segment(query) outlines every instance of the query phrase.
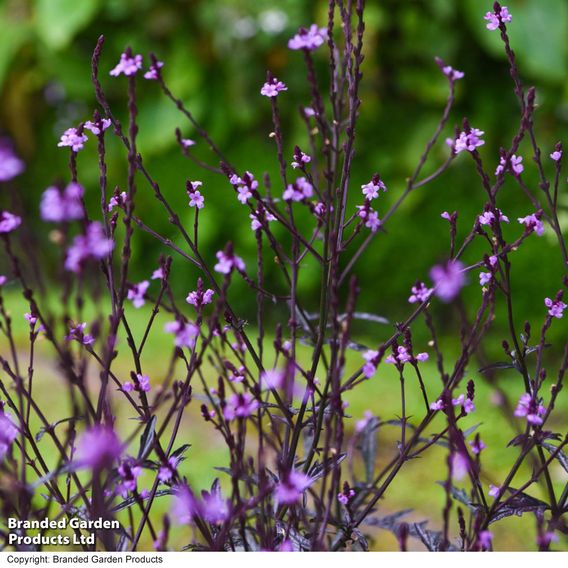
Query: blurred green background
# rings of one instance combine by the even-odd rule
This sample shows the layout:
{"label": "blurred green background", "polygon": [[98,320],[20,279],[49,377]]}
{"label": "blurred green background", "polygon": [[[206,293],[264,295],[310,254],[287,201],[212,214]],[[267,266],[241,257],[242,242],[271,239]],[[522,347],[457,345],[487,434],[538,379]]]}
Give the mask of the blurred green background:
{"label": "blurred green background", "polygon": [[[327,2],[306,0],[54,0],[2,0],[0,10],[0,128],[13,139],[28,168],[16,182],[27,214],[37,218],[40,193],[55,180],[68,180],[68,151],[57,148],[58,138],[66,128],[90,117],[96,105],[90,81],[90,57],[99,34],[107,36],[100,69],[104,86],[118,117],[124,117],[126,80],[107,76],[126,46],[146,56],[153,51],[165,63],[164,76],[175,94],[183,99],[234,164],[252,171],[259,178],[268,171],[277,185],[277,164],[271,132],[270,105],[259,93],[267,68],[288,84],[290,90],[280,98],[288,158],[295,144],[307,145],[297,108],[310,102],[301,55],[286,48],[287,41],[300,25],[325,22]],[[457,101],[446,134],[466,116],[487,135],[482,154],[491,173],[497,164],[499,147],[508,145],[518,125],[518,111],[498,34],[487,31],[482,16],[492,3],[475,0],[369,0],[366,13],[367,31],[361,116],[351,194],[353,206],[360,200],[359,186],[378,170],[391,190],[378,206],[381,215],[400,194],[441,114],[448,85],[432,59],[437,55],[467,74],[457,87]],[[387,238],[380,235],[357,270],[363,286],[381,292],[362,295],[360,308],[376,312],[396,321],[405,316],[407,291],[417,278],[425,278],[430,266],[447,255],[447,224],[438,217],[445,210],[460,212],[460,235],[468,232],[485,199],[470,159],[462,155],[442,178],[412,195],[388,226]],[[237,207],[230,187],[222,177],[202,171],[182,156],[175,142],[174,129],[181,126],[185,136],[199,138],[169,101],[162,96],[156,84],[140,80],[140,147],[149,168],[183,218],[192,223],[184,188],[185,179],[202,179],[208,207],[201,216],[201,247],[209,258],[231,238],[239,254],[253,262],[255,247],[246,210]],[[508,4],[514,18],[509,30],[525,82],[538,86],[537,126],[545,157],[566,134],[567,119],[568,2],[564,0],[511,0]],[[561,264],[550,230],[547,238],[529,240],[524,250],[515,254],[514,282],[524,287],[515,304],[521,318],[542,317],[542,298],[560,288]],[[86,186],[88,202],[96,216],[99,198],[95,146],[92,140],[79,155],[79,179]],[[152,214],[153,227],[174,238],[165,215],[158,215],[150,189],[140,179],[137,209],[142,217]],[[510,179],[502,191],[500,205],[512,220],[531,211],[531,205]],[[160,246],[143,235],[135,252],[133,278],[148,278],[150,266],[137,260],[158,257]],[[116,141],[111,139],[109,157],[111,185],[125,186],[125,153]],[[197,276],[191,267],[177,261],[173,279],[182,292]],[[301,284],[305,293],[317,300],[318,271],[305,268]],[[522,146],[527,184],[537,192],[535,173],[528,146]],[[448,153],[442,139],[424,173],[438,166]],[[217,165],[206,145],[199,140],[193,151],[199,159]],[[324,48],[316,56],[322,85],[328,80]],[[32,230],[41,241],[52,227],[37,223]],[[254,308],[254,295],[239,295],[245,311]],[[566,190],[562,182],[561,201],[563,224],[566,228]],[[45,245],[41,253],[56,259],[57,246]],[[471,299],[478,299],[477,277],[472,275]],[[520,231],[514,222],[506,235],[512,239]],[[470,261],[486,251],[474,247]]]}

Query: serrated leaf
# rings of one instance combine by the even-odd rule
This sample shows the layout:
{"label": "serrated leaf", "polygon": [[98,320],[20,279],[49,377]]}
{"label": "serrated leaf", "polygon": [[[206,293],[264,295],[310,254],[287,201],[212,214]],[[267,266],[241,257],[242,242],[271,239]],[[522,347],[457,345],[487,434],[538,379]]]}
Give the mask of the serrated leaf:
{"label": "serrated leaf", "polygon": [[[130,507],[134,505],[138,501],[134,497],[130,497],[117,505],[110,510],[114,513],[121,511]],[[171,488],[167,488],[169,489],[164,489],[156,491],[154,498],[173,494]],[[149,496],[145,498],[139,497],[139,499],[145,500],[149,499]]]}
{"label": "serrated leaf", "polygon": [[155,438],[155,427],[157,420],[156,416],[152,416],[140,438],[140,445],[138,455],[138,460],[143,460],[148,457],[153,447]]}
{"label": "serrated leaf", "polygon": [[564,469],[564,470],[568,472],[568,455],[561,450],[557,452],[557,447],[549,443],[541,442],[540,445],[552,454],[556,452],[555,460],[556,458]]}
{"label": "serrated leaf", "polygon": [[[505,498],[502,506],[499,506],[489,522],[490,525],[504,518],[515,515],[520,516],[527,512],[543,511],[549,509],[549,507],[546,503],[535,498],[525,493],[521,493],[511,498]],[[515,492],[516,490],[512,488],[508,488],[511,493]]]}

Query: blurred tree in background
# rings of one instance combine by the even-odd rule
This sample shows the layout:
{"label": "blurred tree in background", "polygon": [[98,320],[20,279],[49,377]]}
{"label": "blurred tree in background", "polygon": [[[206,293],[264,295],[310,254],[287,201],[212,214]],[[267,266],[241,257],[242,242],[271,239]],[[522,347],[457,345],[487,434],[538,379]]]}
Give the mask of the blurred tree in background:
{"label": "blurred tree in background", "polygon": [[[17,0],[1,0],[0,11],[0,131],[11,138],[28,169],[15,183],[27,214],[37,216],[40,193],[55,180],[67,181],[67,152],[56,147],[60,134],[67,128],[90,118],[96,105],[90,81],[90,57],[99,34],[106,36],[101,75],[118,117],[125,117],[125,81],[107,76],[127,44],[137,53],[153,52],[165,62],[164,77],[174,93],[182,99],[234,163],[260,177],[267,171],[275,182],[273,193],[280,193],[274,144],[269,135],[271,128],[270,105],[258,94],[268,68],[290,88],[280,99],[288,158],[295,144],[307,145],[298,107],[310,103],[302,57],[287,49],[287,39],[302,25],[324,22],[328,2],[316,0]],[[497,166],[499,146],[509,144],[518,124],[518,110],[498,34],[487,33],[482,16],[492,3],[488,0],[368,0],[362,116],[358,133],[356,178],[352,180],[351,193],[354,207],[360,196],[359,186],[378,170],[390,189],[380,213],[399,196],[437,122],[447,95],[447,83],[433,60],[436,55],[467,74],[458,86],[458,101],[449,124],[459,126],[464,115],[487,135],[482,154],[490,170]],[[462,232],[467,232],[485,201],[471,162],[461,156],[439,181],[413,194],[387,226],[388,235],[379,235],[359,268],[361,287],[377,292],[363,295],[361,308],[381,314],[394,321],[405,316],[407,291],[417,278],[426,278],[429,267],[447,254],[447,224],[439,217],[442,210],[459,211]],[[207,207],[200,219],[202,248],[209,258],[230,238],[241,255],[253,259],[255,243],[246,210],[237,206],[230,184],[220,176],[203,172],[181,155],[175,140],[174,129],[180,126],[185,136],[197,139],[195,156],[215,166],[211,153],[154,83],[140,81],[140,149],[149,168],[181,212],[191,219],[184,187],[185,179],[203,179]],[[567,105],[568,7],[567,0],[509,0],[508,5],[515,18],[509,30],[525,81],[538,87],[537,127],[549,145],[542,150],[548,155],[557,140],[566,140]],[[516,307],[522,318],[543,315],[542,298],[560,288],[561,262],[551,243],[550,253],[535,257],[529,241],[517,255],[513,277],[526,291]],[[99,200],[95,144],[91,142],[79,156],[80,182],[86,187],[89,206],[95,215]],[[513,221],[533,210],[510,180],[500,205]],[[123,148],[109,137],[109,165],[112,183],[122,187],[125,182],[125,154]],[[161,248],[149,238],[138,248],[137,279],[148,277]],[[196,276],[193,268],[176,261],[175,284],[183,292],[193,286]],[[157,207],[150,189],[140,180],[137,206],[144,218]],[[38,222],[34,234],[47,260],[58,248],[45,240],[50,228]],[[528,147],[522,146],[527,184],[538,191]],[[311,280],[308,264],[302,272],[302,285],[317,298],[319,282]],[[154,214],[154,228],[173,237],[165,215]],[[317,53],[321,83],[327,83],[326,52]],[[440,144],[429,167],[433,169],[447,157],[448,148]],[[251,308],[256,298],[249,294],[241,300]],[[568,206],[566,186],[562,184],[562,206]],[[476,281],[465,294],[481,294]]]}

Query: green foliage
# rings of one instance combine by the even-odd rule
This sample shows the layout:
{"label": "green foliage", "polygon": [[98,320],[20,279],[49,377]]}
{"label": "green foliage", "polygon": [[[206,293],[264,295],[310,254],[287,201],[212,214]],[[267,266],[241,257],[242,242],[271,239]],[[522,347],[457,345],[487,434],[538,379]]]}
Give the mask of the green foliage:
{"label": "green foliage", "polygon": [[[39,195],[51,182],[68,179],[66,152],[55,146],[63,129],[89,118],[95,106],[90,79],[90,55],[100,33],[107,37],[100,74],[117,116],[126,117],[125,80],[107,76],[126,44],[146,56],[151,50],[166,62],[164,77],[234,163],[260,177],[267,171],[273,180],[275,193],[280,192],[269,105],[258,93],[268,68],[290,86],[281,101],[287,158],[295,143],[306,145],[305,132],[295,109],[310,100],[301,56],[286,49],[286,42],[300,25],[324,21],[327,2],[306,0],[173,0],[165,3],[158,0],[6,0],[0,10],[3,32],[0,37],[0,129],[11,135],[29,167],[18,183],[26,210],[37,215]],[[391,190],[380,205],[379,214],[399,196],[441,114],[448,87],[432,58],[437,54],[467,75],[458,86],[456,106],[446,135],[465,117],[488,134],[482,154],[490,170],[497,164],[499,147],[509,144],[517,126],[518,110],[497,32],[486,31],[483,16],[492,2],[434,0],[410,2],[388,0],[368,3],[361,118],[357,141],[357,166],[351,188],[353,207],[359,200],[359,186],[378,170]],[[472,165],[463,155],[438,182],[413,194],[360,264],[361,288],[381,290],[378,295],[363,295],[361,309],[377,312],[395,321],[406,314],[405,296],[416,278],[425,278],[431,265],[447,255],[447,225],[438,216],[443,210],[460,211],[460,232],[465,232],[485,202]],[[208,205],[200,220],[203,252],[209,259],[229,238],[253,267],[255,247],[246,210],[238,208],[229,186],[221,177],[202,171],[181,156],[173,133],[177,126],[191,139],[199,136],[152,83],[141,82],[139,90],[140,145],[148,166],[189,226],[193,223],[184,192],[185,179],[202,179]],[[514,18],[509,31],[526,83],[535,83],[540,91],[537,125],[547,153],[567,133],[565,108],[568,7],[564,0],[509,0],[508,5]],[[521,319],[542,317],[542,306],[533,300],[553,293],[559,288],[559,263],[552,247],[539,258],[543,268],[535,272],[530,241],[517,255],[513,277],[527,288],[515,306]],[[98,206],[98,173],[93,142],[79,156],[80,180],[86,188],[88,205],[95,214]],[[143,180],[139,180],[138,209],[151,216],[153,228],[176,240],[176,236]],[[112,140],[109,144],[109,172],[111,186],[125,187],[125,150]],[[146,278],[161,249],[150,237],[135,254],[137,270],[132,279]],[[512,185],[500,204],[513,221],[532,209]],[[180,293],[186,292],[198,276],[193,268],[176,261],[173,275]],[[302,268],[300,285],[316,299],[320,288],[307,264]],[[527,185],[537,187],[527,145],[519,152],[525,157]],[[205,144],[198,140],[194,155],[212,165],[217,165]],[[316,59],[319,78],[325,85],[328,73],[323,49]],[[432,170],[444,161],[447,149],[442,143],[433,153]],[[255,295],[240,294],[244,313],[254,309]],[[51,228],[39,223],[34,229],[38,242],[44,242]],[[57,258],[57,246],[48,242],[44,246],[46,259]],[[475,273],[467,294],[479,295]],[[566,188],[562,184],[561,203],[565,203]],[[568,218],[565,204],[561,219]]]}

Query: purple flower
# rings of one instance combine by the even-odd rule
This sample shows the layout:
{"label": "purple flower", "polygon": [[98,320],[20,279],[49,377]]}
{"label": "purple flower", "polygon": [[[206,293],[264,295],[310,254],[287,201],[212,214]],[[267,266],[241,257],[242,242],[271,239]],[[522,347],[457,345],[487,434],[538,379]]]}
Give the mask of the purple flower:
{"label": "purple flower", "polygon": [[181,322],[176,320],[168,323],[164,326],[164,330],[168,333],[171,333],[175,335],[175,345],[179,347],[184,347],[193,348],[195,345],[195,341],[199,333],[199,328],[194,324],[190,322]]}
{"label": "purple flower", "polygon": [[162,268],[161,267],[155,270],[154,270],[151,276],[151,279],[154,280],[158,279],[163,280],[164,278],[164,272]]}
{"label": "purple flower", "polygon": [[451,215],[446,211],[445,211],[440,214],[440,217],[446,220],[451,221]]}
{"label": "purple flower", "polygon": [[198,308],[204,305],[211,303],[214,292],[211,288],[204,291],[197,289],[199,290],[189,292],[185,302]]}
{"label": "purple flower", "polygon": [[[520,175],[524,171],[524,167],[522,164],[523,158],[519,156],[519,157],[513,154],[510,159],[510,165],[511,169],[515,175]],[[495,175],[498,176],[506,170],[506,161],[505,157],[501,157],[498,167],[496,168]]]}
{"label": "purple flower", "polygon": [[161,61],[157,61],[153,64],[151,64],[149,70],[144,74],[144,78],[148,80],[158,80],[159,78],[159,71],[164,65],[165,64]]}
{"label": "purple flower", "polygon": [[343,492],[340,492],[337,496],[338,501],[343,505],[346,506],[349,502],[355,495],[355,491],[353,489],[349,488],[345,488]]}
{"label": "purple flower", "polygon": [[439,411],[444,410],[445,406],[444,402],[441,398],[430,404],[430,409],[434,411]]}
{"label": "purple flower", "polygon": [[288,45],[289,49],[294,50],[303,50],[312,51],[317,49],[324,43],[327,38],[327,28],[318,28],[317,24],[312,24],[309,29],[301,28],[295,36],[289,40]]}
{"label": "purple flower", "polygon": [[228,254],[223,251],[216,252],[216,256],[218,261],[214,268],[215,271],[224,274],[229,274],[234,269],[241,271],[241,272],[245,270],[245,265],[243,260],[239,257],[233,254],[232,253]]}
{"label": "purple flower", "polygon": [[142,63],[143,59],[142,55],[128,55],[122,52],[119,63],[110,71],[110,75],[115,77],[123,74],[126,76],[131,76],[137,73],[142,67]]}
{"label": "purple flower", "polygon": [[481,451],[487,447],[485,443],[479,438],[478,437],[474,440],[469,441],[469,444],[471,448],[473,454],[478,455],[482,452]]}
{"label": "purple flower", "polygon": [[21,174],[25,169],[25,165],[23,161],[19,159],[14,152],[10,143],[4,139],[0,139],[0,182],[5,182],[10,180]]}
{"label": "purple flower", "polygon": [[558,162],[561,159],[562,155],[562,151],[560,151],[556,150],[550,154],[550,158],[554,161]]}
{"label": "purple flower", "polygon": [[484,17],[487,22],[486,27],[488,30],[493,31],[499,28],[500,23],[508,23],[512,21],[512,16],[509,12],[507,7],[503,6],[498,13],[494,12],[488,11]]}
{"label": "purple flower", "polygon": [[286,475],[285,475],[277,485],[275,489],[275,498],[278,504],[292,505],[299,501],[304,491],[308,488],[312,481],[308,476],[301,472],[292,470]]}
{"label": "purple flower", "polygon": [[298,202],[312,197],[313,193],[313,187],[308,180],[304,177],[299,177],[293,184],[289,184],[283,194],[283,199],[286,201],[291,201]]}
{"label": "purple flower", "polygon": [[490,484],[489,487],[488,495],[494,498],[495,498],[499,495],[500,489],[500,487]]}
{"label": "purple flower", "polygon": [[297,148],[294,154],[294,159],[291,163],[292,168],[296,169],[302,167],[306,164],[311,162],[311,157],[307,154],[302,151],[298,148]]}
{"label": "purple flower", "polygon": [[366,200],[370,200],[374,199],[378,197],[380,191],[386,192],[387,188],[383,181],[382,181],[378,175],[375,175],[370,182],[361,186],[362,192]]}
{"label": "purple flower", "polygon": [[277,78],[273,77],[273,78],[264,83],[264,84],[260,91],[261,95],[265,96],[270,98],[277,97],[279,93],[288,90],[286,86],[283,82],[278,80]]}
{"label": "purple flower", "polygon": [[175,497],[172,512],[179,524],[189,524],[198,512],[197,508],[198,506],[197,502],[193,494],[186,485],[178,486],[174,489],[173,493]]}
{"label": "purple flower", "polygon": [[563,302],[559,299],[553,300],[549,298],[545,298],[545,306],[549,308],[548,313],[551,317],[554,317],[559,319],[563,317],[563,312],[568,306]]}
{"label": "purple flower", "polygon": [[9,451],[13,443],[17,438],[19,434],[18,428],[14,424],[7,414],[0,409],[0,460],[3,460],[5,456]]}
{"label": "purple flower", "polygon": [[450,302],[458,295],[465,282],[464,264],[459,261],[450,261],[443,265],[437,265],[432,268],[430,272],[430,276],[434,284],[434,293],[444,302]]}
{"label": "purple flower", "polygon": [[2,211],[0,214],[0,234],[5,234],[9,233],[13,231],[20,226],[21,222],[21,218],[7,211]]}
{"label": "purple flower", "polygon": [[[484,213],[478,216],[478,221],[480,225],[491,225],[495,222],[496,216],[494,212],[490,210],[486,210]],[[496,208],[495,210],[497,214],[499,222],[509,223],[509,218],[505,215],[504,215],[500,209]]]}
{"label": "purple flower", "polygon": [[7,277],[3,275],[0,275],[0,287],[4,286],[5,285],[7,281]]}
{"label": "purple flower", "polygon": [[479,533],[478,538],[478,542],[480,547],[484,549],[490,549],[492,543],[493,535],[489,530],[484,530]]}
{"label": "purple flower", "polygon": [[115,195],[113,195],[109,201],[108,208],[109,213],[116,207],[123,208],[125,205],[128,199],[127,193],[123,191],[123,192],[119,193],[116,191]]}
{"label": "purple flower", "polygon": [[527,422],[534,425],[541,425],[543,422],[542,416],[546,413],[546,408],[534,400],[529,393],[524,393],[520,398],[514,413],[515,417],[522,417],[526,418]]}
{"label": "purple flower", "polygon": [[214,524],[220,524],[224,522],[229,518],[230,512],[230,505],[229,501],[223,498],[220,492],[213,492],[209,493],[205,492],[203,494],[202,501],[200,505],[201,515],[207,522]]}
{"label": "purple flower", "polygon": [[461,71],[457,70],[452,67],[448,65],[442,67],[442,71],[451,81],[455,81],[463,78],[465,74]]}
{"label": "purple flower", "polygon": [[62,191],[53,186],[46,189],[42,196],[40,204],[40,213],[42,220],[50,222],[66,222],[83,219],[84,215],[84,209],[82,200],[84,192],[83,187],[77,183],[72,182]]}
{"label": "purple flower", "polygon": [[246,392],[242,394],[235,393],[228,399],[223,411],[224,416],[226,420],[231,421],[237,418],[245,418],[257,411],[260,405],[253,397],[250,393]]}
{"label": "purple flower", "polygon": [[278,369],[269,369],[262,373],[260,382],[262,386],[263,390],[276,390],[281,388],[284,386],[285,374],[282,370]]}
{"label": "purple flower", "polygon": [[150,284],[148,280],[145,280],[137,284],[130,285],[128,292],[127,299],[133,302],[133,306],[137,309],[141,307],[145,304],[145,299],[144,297],[148,288]]}
{"label": "purple flower", "polygon": [[480,272],[479,277],[480,285],[483,286],[489,283],[492,279],[492,274],[489,272]]}
{"label": "purple flower", "polygon": [[408,299],[408,303],[423,303],[427,301],[430,297],[433,291],[433,288],[427,288],[424,282],[417,282],[417,284],[411,288],[412,295]]}
{"label": "purple flower", "polygon": [[194,140],[190,139],[182,139],[181,142],[182,146],[187,149],[188,148],[195,145],[196,143]]}
{"label": "purple flower", "polygon": [[522,218],[518,218],[518,222],[525,225],[526,230],[529,232],[535,232],[539,237],[543,235],[544,231],[544,225],[537,214],[532,214]]}
{"label": "purple flower", "polygon": [[253,213],[249,214],[249,218],[251,219],[251,229],[254,231],[261,229],[263,225],[262,219],[267,222],[278,220],[274,215],[267,211],[263,210],[261,213],[259,209]]}
{"label": "purple flower", "polygon": [[454,407],[461,406],[465,414],[469,414],[475,411],[475,406],[472,400],[465,395],[461,394],[456,398],[451,400]]}
{"label": "purple flower", "polygon": [[112,428],[106,426],[98,425],[91,428],[84,433],[79,441],[75,458],[76,465],[79,467],[87,467],[93,470],[98,471],[112,466],[115,460],[119,458],[122,452],[122,446],[117,436]]}
{"label": "purple flower", "polygon": [[79,134],[78,130],[72,127],[66,130],[61,137],[57,147],[71,147],[73,152],[77,152],[84,148],[84,144],[89,138],[84,134]]}
{"label": "purple flower", "polygon": [[391,354],[385,359],[385,363],[403,365],[408,362],[417,361],[424,361],[428,360],[429,356],[427,353],[421,353],[417,354],[415,358],[408,351],[406,347],[402,346],[398,346],[395,354]]}
{"label": "purple flower", "polygon": [[204,198],[202,194],[201,194],[199,190],[198,190],[187,192],[190,199],[189,204],[190,207],[195,207],[198,209],[202,209],[204,206]]}
{"label": "purple flower", "polygon": [[158,478],[161,482],[165,483],[171,480],[175,472],[180,461],[180,459],[174,456],[171,456],[166,463],[161,466],[158,472]]}
{"label": "purple flower", "polygon": [[363,355],[363,359],[367,362],[363,366],[362,370],[363,374],[366,378],[372,378],[376,371],[376,365],[374,361],[378,355],[378,351],[374,350],[367,350]]}
{"label": "purple flower", "polygon": [[137,485],[137,479],[142,473],[142,467],[129,460],[123,462],[118,468],[118,473],[120,477],[120,482],[117,486],[117,491],[125,500],[128,496],[128,493],[136,491]]}
{"label": "purple flower", "polygon": [[93,344],[95,341],[94,337],[90,334],[86,334],[85,331],[87,325],[85,321],[83,323],[70,327],[69,333],[65,337],[66,341],[71,341],[75,340],[82,344],[87,346]]}
{"label": "purple flower", "polygon": [[85,121],[84,128],[91,131],[95,136],[99,135],[107,129],[108,129],[111,124],[111,120],[107,118],[103,118],[97,122]]}
{"label": "purple flower", "polygon": [[366,217],[365,226],[370,229],[372,233],[376,233],[382,224],[382,222],[379,218],[378,213],[372,209],[370,209]]}
{"label": "purple flower", "polygon": [[460,481],[467,475],[469,468],[469,461],[468,456],[460,452],[457,452],[453,454],[450,467],[452,477],[458,481]]}
{"label": "purple flower", "polygon": [[85,234],[76,236],[72,244],[68,249],[65,264],[65,269],[75,272],[79,272],[84,262],[90,259],[101,259],[107,256],[113,250],[114,244],[113,240],[106,237],[102,225],[98,222],[93,222],[88,225]]}
{"label": "purple flower", "polygon": [[455,142],[454,146],[454,150],[456,154],[466,150],[472,152],[478,147],[482,146],[485,142],[480,138],[484,133],[484,132],[476,128],[472,128],[469,132],[462,132],[458,137]]}

